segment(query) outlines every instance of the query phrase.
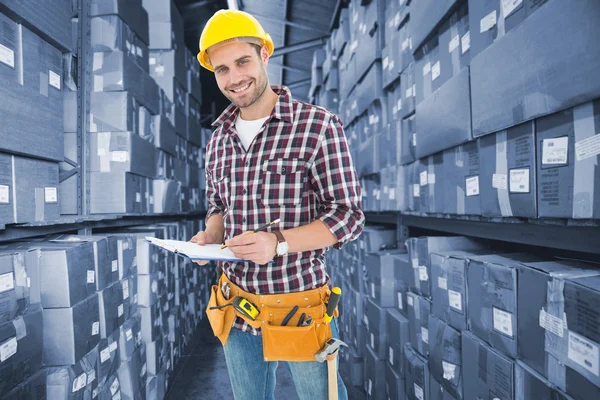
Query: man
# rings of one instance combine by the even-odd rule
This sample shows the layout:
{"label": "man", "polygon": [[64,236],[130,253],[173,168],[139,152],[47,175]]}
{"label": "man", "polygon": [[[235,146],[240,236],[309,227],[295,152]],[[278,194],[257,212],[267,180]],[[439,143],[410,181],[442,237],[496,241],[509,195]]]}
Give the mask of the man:
{"label": "man", "polygon": [[[266,68],[274,47],[271,38],[251,15],[240,11],[220,10],[207,22],[201,37],[198,59],[202,66],[214,72],[220,90],[232,103],[213,124],[216,128],[206,148],[206,192],[209,205],[205,231],[197,233],[191,240],[199,245],[225,243],[235,256],[248,262],[220,262],[226,281],[219,283],[218,290],[224,292],[213,297],[228,299],[224,287],[233,286],[249,296],[260,294],[260,298],[277,296],[277,303],[299,293],[304,301],[304,295],[327,287],[329,283],[325,267],[325,251],[332,246],[338,249],[345,243],[358,237],[364,225],[364,215],[361,209],[361,191],[341,124],[336,115],[322,108],[294,101],[287,87],[270,87]],[[277,361],[268,361],[268,349],[263,347],[263,324],[255,328],[237,314],[232,329],[221,336],[235,399],[273,399]],[[313,361],[300,362],[286,362],[300,399],[327,399],[327,365]],[[249,235],[243,234],[279,218],[280,222],[264,231]],[[347,399],[346,390],[338,374],[339,399]],[[219,335],[223,321],[210,320],[215,334]],[[292,343],[290,353],[301,352],[305,343]],[[287,326],[302,326],[302,320],[296,315]],[[330,335],[338,337],[337,322],[331,322]],[[261,316],[268,318],[266,309],[261,309]],[[288,346],[290,340],[279,342]]]}

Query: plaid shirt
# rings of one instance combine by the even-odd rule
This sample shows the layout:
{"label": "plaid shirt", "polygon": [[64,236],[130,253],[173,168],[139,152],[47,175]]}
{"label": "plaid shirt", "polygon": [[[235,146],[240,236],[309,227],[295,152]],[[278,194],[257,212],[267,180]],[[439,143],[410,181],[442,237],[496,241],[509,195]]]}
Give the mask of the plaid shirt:
{"label": "plaid shirt", "polygon": [[[246,152],[235,130],[235,122],[240,109],[231,104],[212,125],[218,127],[212,135],[206,149],[206,190],[208,205],[206,220],[218,212],[224,216],[225,238],[230,238],[279,218],[281,222],[272,229],[283,230],[306,225],[317,219],[321,220],[339,241],[334,247],[338,249],[346,242],[356,239],[363,229],[365,219],[362,211],[361,187],[351,157],[341,123],[337,116],[323,108],[295,101],[286,87],[272,87],[279,97],[271,114]],[[252,262],[220,262],[219,266],[230,280],[247,292],[272,294],[304,291],[320,287],[327,283],[325,255],[328,248],[297,253],[274,258],[274,262],[263,266]],[[257,335],[261,332],[251,327],[238,317],[234,324],[235,328]]]}

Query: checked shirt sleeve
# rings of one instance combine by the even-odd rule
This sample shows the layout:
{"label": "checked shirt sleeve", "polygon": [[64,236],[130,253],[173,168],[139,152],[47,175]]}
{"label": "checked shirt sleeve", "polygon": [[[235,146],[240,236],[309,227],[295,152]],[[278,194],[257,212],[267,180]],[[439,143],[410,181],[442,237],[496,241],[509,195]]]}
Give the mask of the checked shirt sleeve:
{"label": "checked shirt sleeve", "polygon": [[210,161],[215,157],[211,155],[212,147],[210,141],[206,150],[206,159],[205,166],[206,180],[206,197],[208,205],[208,208],[205,219],[206,223],[212,215],[217,214],[223,214],[225,209],[218,192],[215,186],[215,179],[212,172],[214,170],[212,167],[213,161]]}
{"label": "checked shirt sleeve", "polygon": [[311,169],[311,182],[319,203],[319,211],[318,218],[327,226],[338,241],[333,247],[339,249],[346,243],[356,239],[362,231],[365,222],[365,218],[362,207],[361,187],[352,160],[344,132],[341,124],[337,117],[333,116],[321,137],[321,142]]}

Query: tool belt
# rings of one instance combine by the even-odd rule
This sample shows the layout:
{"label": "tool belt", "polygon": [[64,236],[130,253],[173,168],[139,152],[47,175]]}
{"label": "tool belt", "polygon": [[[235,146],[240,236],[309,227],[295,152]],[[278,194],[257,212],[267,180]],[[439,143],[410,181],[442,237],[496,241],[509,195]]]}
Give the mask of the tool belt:
{"label": "tool belt", "polygon": [[[262,335],[264,357],[265,361],[315,361],[315,356],[332,336],[331,325],[325,321],[326,303],[330,295],[330,291],[327,285],[311,290],[300,292],[280,294],[255,294],[244,291],[228,279],[226,275],[222,274],[218,285],[212,285],[211,294],[206,312],[213,331],[221,342],[225,346],[236,317],[240,317],[254,328],[261,329]],[[211,307],[222,306],[231,303],[236,296],[240,296],[255,304],[260,312],[254,321],[238,312],[232,306],[219,309],[211,309]],[[309,326],[297,326],[302,312],[313,319]],[[298,310],[285,326],[281,326],[283,320],[295,306],[299,306]],[[220,289],[226,281],[230,287],[230,295],[227,301]],[[334,317],[338,316],[339,312],[336,307]]]}

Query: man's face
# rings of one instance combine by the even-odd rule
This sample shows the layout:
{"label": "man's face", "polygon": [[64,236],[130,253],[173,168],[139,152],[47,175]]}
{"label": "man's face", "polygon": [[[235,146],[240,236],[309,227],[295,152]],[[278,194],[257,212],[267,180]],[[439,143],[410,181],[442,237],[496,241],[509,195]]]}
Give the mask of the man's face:
{"label": "man's face", "polygon": [[266,69],[268,54],[265,47],[262,48],[260,57],[254,45],[244,42],[233,42],[210,50],[208,54],[215,71],[215,75],[217,83],[222,93],[235,105],[240,108],[245,108],[251,106],[258,100],[268,87],[268,79]]}

